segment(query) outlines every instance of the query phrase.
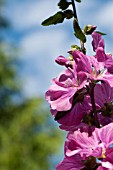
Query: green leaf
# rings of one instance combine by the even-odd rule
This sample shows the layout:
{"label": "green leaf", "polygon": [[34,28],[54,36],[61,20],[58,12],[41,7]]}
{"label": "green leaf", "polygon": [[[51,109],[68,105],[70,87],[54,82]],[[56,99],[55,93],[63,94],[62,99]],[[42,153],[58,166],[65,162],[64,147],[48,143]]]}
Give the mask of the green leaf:
{"label": "green leaf", "polygon": [[86,41],[86,37],[82,31],[76,19],[74,19],[74,29],[75,33],[74,33],[76,37],[82,41],[84,44]]}
{"label": "green leaf", "polygon": [[50,17],[42,22],[42,25],[45,26],[53,25],[54,23],[54,25],[60,23],[62,23],[64,20],[65,16],[63,12],[60,11],[58,12],[54,15]]}
{"label": "green leaf", "polygon": [[106,35],[108,34],[98,31],[95,32],[102,35]]}
{"label": "green leaf", "polygon": [[74,0],[77,2],[81,3],[81,0]]}
{"label": "green leaf", "polygon": [[64,12],[66,20],[67,19],[71,19],[74,15],[72,10],[67,10],[65,11]]}
{"label": "green leaf", "polygon": [[58,5],[60,9],[64,10],[68,8],[71,3],[69,2],[66,1],[68,0],[60,0],[60,2],[56,5]]}

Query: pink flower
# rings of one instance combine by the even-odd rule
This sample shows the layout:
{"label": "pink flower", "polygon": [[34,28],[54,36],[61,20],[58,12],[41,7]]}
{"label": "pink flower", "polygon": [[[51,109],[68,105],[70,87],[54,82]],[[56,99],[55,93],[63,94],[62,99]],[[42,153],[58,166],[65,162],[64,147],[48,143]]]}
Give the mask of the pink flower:
{"label": "pink flower", "polygon": [[[88,136],[90,135],[86,132],[82,132],[82,134],[79,130],[74,132],[69,133],[67,139],[68,137],[68,140],[66,144],[66,155],[68,156],[72,156],[76,154],[80,154],[83,159],[85,159],[89,156],[92,156],[93,152],[97,149],[100,142],[98,134],[98,130],[96,130],[93,132],[91,137]],[[101,154],[99,151],[98,156],[102,155]],[[73,144],[73,148],[72,146]]]}
{"label": "pink flower", "polygon": [[113,74],[113,62],[112,55],[110,54],[105,54],[104,49],[102,47],[98,47],[100,48],[97,48],[95,58],[98,58],[96,59],[100,62],[104,62],[105,66],[107,69],[109,73]]}
{"label": "pink flower", "polygon": [[55,60],[57,64],[68,67],[72,67],[73,63],[74,62],[62,56],[60,56],[55,59]]}
{"label": "pink flower", "polygon": [[92,33],[93,41],[92,42],[93,50],[96,51],[98,47],[100,47],[104,48],[104,40],[102,39],[102,35],[96,32],[94,32]]}
{"label": "pink flower", "polygon": [[112,104],[113,100],[113,87],[110,87],[108,83],[101,83],[103,84],[98,84],[96,85],[94,90],[95,92],[94,91],[95,95],[94,93],[95,97],[95,101],[99,108],[103,107],[105,104]]}
{"label": "pink flower", "polygon": [[81,130],[85,128],[83,127],[87,125],[84,122],[83,124],[83,119],[85,115],[86,115],[90,112],[91,108],[91,105],[90,100],[88,96],[84,97],[84,99],[82,103],[78,102],[80,103],[76,103],[72,109],[67,112],[65,116],[58,120],[58,123],[62,124],[60,126],[61,129],[69,131],[74,131],[78,129],[79,128],[81,128]]}
{"label": "pink flower", "polygon": [[103,84],[97,84],[95,87],[94,91],[95,101],[97,106],[98,112],[99,110],[98,116],[100,124],[104,126],[108,124],[109,123],[113,122],[113,103],[112,105],[113,101],[113,87],[110,87],[109,84],[105,83],[101,83]]}
{"label": "pink flower", "polygon": [[100,62],[104,62],[105,66],[106,69],[107,67],[107,71],[111,73],[112,75],[113,73],[113,60],[111,54],[106,54],[104,51],[104,40],[102,39],[102,35],[99,34],[95,32],[92,33],[93,41],[92,42],[93,48],[96,53],[95,58],[98,58],[96,59]]}
{"label": "pink flower", "polygon": [[66,156],[63,161],[59,164],[57,165],[56,170],[82,170],[80,169],[84,168],[84,166],[81,158],[80,155],[75,155],[71,157],[68,157]]}
{"label": "pink flower", "polygon": [[96,161],[92,163],[96,165],[97,165],[98,168],[96,169],[101,170],[101,169],[105,170],[105,168],[109,170],[110,169],[112,170],[113,168],[113,123],[110,123],[110,124],[103,127],[99,129],[96,128],[94,132],[93,131],[92,136],[89,137],[87,132],[82,132],[82,134],[79,130],[74,132],[69,133],[67,139],[68,139],[65,144],[65,153],[66,157],[62,163],[61,161],[60,167],[61,168],[57,170],[61,170],[62,166],[65,167],[66,163],[67,162],[71,161],[71,164],[68,164],[68,168],[71,170],[71,165],[74,165],[75,161],[74,159],[70,159],[72,158],[77,155],[77,156],[80,155],[80,160],[78,161],[76,163],[78,162],[82,160],[82,161],[85,167],[87,165],[86,162],[90,164],[91,160],[89,163],[88,161],[90,158],[95,160]]}
{"label": "pink flower", "polygon": [[46,99],[50,104],[52,110],[61,111],[66,111],[71,109],[74,95],[76,92],[84,87],[87,81],[87,77],[85,73],[83,72],[76,73],[76,65],[74,62],[73,66],[73,69],[69,68],[68,68],[60,74],[57,78],[53,79],[52,84],[49,89],[46,93]]}
{"label": "pink flower", "polygon": [[91,81],[95,80],[96,81],[103,81],[109,83],[112,88],[113,86],[113,74],[109,73],[106,67],[104,62],[99,62],[96,58],[91,56],[87,56],[81,52],[76,50],[72,52],[73,57],[77,65],[77,72],[80,72],[81,71],[86,73],[87,75],[87,81],[91,80]]}

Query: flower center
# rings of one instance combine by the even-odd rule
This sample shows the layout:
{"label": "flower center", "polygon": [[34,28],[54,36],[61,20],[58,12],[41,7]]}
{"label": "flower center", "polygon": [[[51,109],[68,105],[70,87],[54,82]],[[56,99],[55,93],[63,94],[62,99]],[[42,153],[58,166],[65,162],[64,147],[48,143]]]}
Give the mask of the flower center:
{"label": "flower center", "polygon": [[99,77],[103,77],[105,74],[107,70],[106,68],[102,68],[102,69],[97,71],[93,66],[92,68],[92,73],[95,78]]}
{"label": "flower center", "polygon": [[101,158],[106,158],[105,154],[105,150],[106,149],[102,148],[102,153]]}

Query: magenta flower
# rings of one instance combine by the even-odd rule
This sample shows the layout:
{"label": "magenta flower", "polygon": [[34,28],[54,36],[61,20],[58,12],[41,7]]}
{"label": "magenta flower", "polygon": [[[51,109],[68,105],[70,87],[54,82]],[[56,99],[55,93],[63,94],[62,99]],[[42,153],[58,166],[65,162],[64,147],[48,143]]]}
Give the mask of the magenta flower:
{"label": "magenta flower", "polygon": [[104,49],[102,47],[98,47],[96,51],[95,59],[96,57],[99,62],[104,62],[105,66],[105,69],[106,67],[109,73],[113,74],[113,62],[112,55],[110,54],[105,54]]}
{"label": "magenta flower", "polygon": [[94,93],[96,105],[99,112],[98,115],[98,117],[100,124],[104,126],[108,124],[109,123],[113,122],[113,87],[110,87],[109,84],[105,83],[101,83],[103,84],[97,84],[95,87],[94,91],[95,91]]}
{"label": "magenta flower", "polygon": [[68,67],[72,67],[73,63],[72,61],[62,56],[60,56],[55,59],[55,60],[57,64]]}
{"label": "magenta flower", "polygon": [[92,42],[93,50],[96,51],[98,47],[100,47],[104,48],[104,40],[102,39],[102,35],[96,32],[93,32],[92,35],[93,41]]}
{"label": "magenta flower", "polygon": [[91,56],[87,56],[81,52],[76,50],[73,52],[72,53],[73,57],[77,65],[77,72],[81,71],[86,73],[87,75],[87,80],[103,81],[109,83],[112,88],[113,86],[113,74],[109,73],[106,67],[104,62],[99,62],[96,58]]}
{"label": "magenta flower", "polygon": [[[68,140],[66,144],[66,155],[70,157],[71,156],[78,154],[82,155],[81,156],[84,160],[88,157],[93,155],[93,153],[98,147],[100,141],[99,138],[97,128],[92,134],[91,138],[87,132],[82,132],[82,134],[79,130],[68,134]],[[100,152],[96,154],[98,154],[99,157],[101,153]],[[73,148],[72,146],[73,144]]]}
{"label": "magenta flower", "polygon": [[56,166],[56,170],[80,170],[84,168],[84,165],[80,156],[81,155],[75,155],[71,157],[69,157],[65,156],[64,160],[62,162]]}
{"label": "magenta flower", "polygon": [[[113,123],[110,123],[110,124],[103,127],[99,129],[96,128],[94,132],[93,131],[92,136],[89,137],[87,132],[82,132],[82,134],[79,130],[74,132],[69,133],[67,139],[68,139],[65,144],[65,153],[66,157],[63,162],[61,162],[58,166],[59,169],[56,170],[63,170],[62,167],[66,167],[66,163],[68,162],[72,162],[68,164],[68,169],[70,170],[74,170],[74,167],[73,169],[72,165],[76,167],[77,163],[80,165],[79,163],[82,162],[84,166],[85,166],[90,167],[91,163],[90,159],[96,161],[93,161],[93,166],[96,166],[98,170],[104,170],[109,169],[107,170],[113,169]],[[73,158],[79,155],[80,159],[78,160],[80,161],[75,161]],[[79,167],[78,170],[83,168]],[[89,166],[88,165],[89,162]]]}
{"label": "magenta flower", "polygon": [[50,106],[52,110],[61,111],[66,111],[71,109],[74,95],[76,92],[84,87],[87,81],[87,77],[85,73],[83,72],[76,73],[76,65],[74,62],[73,66],[73,69],[69,68],[61,73],[57,78],[53,79],[52,84],[49,89],[46,93],[46,99],[50,104]]}
{"label": "magenta flower", "polygon": [[80,103],[76,103],[76,105],[74,105],[74,107],[70,110],[69,110],[65,116],[58,120],[58,123],[62,124],[60,126],[61,129],[69,131],[74,131],[78,129],[79,127],[81,130],[85,130],[85,127],[87,132],[88,130],[88,126],[86,129],[86,125],[87,124],[83,123],[83,119],[85,115],[86,115],[90,112],[91,108],[90,98],[87,96],[85,97],[84,98],[84,99],[82,103],[78,102]]}
{"label": "magenta flower", "polygon": [[113,60],[111,54],[106,54],[104,51],[104,40],[102,39],[102,35],[99,34],[95,32],[92,33],[93,41],[92,42],[93,48],[96,53],[95,58],[97,58],[97,61],[102,62],[104,62],[105,66],[106,69],[107,67],[107,71],[111,73],[112,75],[113,73]]}
{"label": "magenta flower", "polygon": [[95,92],[94,91],[96,106],[97,104],[99,108],[103,108],[102,107],[106,105],[104,104],[112,104],[113,100],[113,87],[110,87],[108,83],[101,83],[103,84],[98,84],[96,85],[94,90]]}

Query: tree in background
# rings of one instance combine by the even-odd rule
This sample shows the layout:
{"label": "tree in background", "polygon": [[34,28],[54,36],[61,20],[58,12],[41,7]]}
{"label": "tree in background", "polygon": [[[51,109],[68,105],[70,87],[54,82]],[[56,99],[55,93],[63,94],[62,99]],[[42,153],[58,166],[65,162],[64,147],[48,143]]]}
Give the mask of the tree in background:
{"label": "tree in background", "polygon": [[[51,160],[53,155],[57,153],[59,149],[59,145],[61,145],[61,134],[56,129],[49,116],[49,114],[45,105],[42,98],[36,98],[26,99],[23,97],[17,68],[18,63],[16,58],[14,57],[14,53],[9,44],[6,44],[2,37],[0,44],[0,170],[50,170],[52,166],[52,162]],[[8,26],[4,17],[0,13],[0,18],[2,18],[0,25],[0,30],[4,29]],[[50,128],[52,123],[52,129]]]}

